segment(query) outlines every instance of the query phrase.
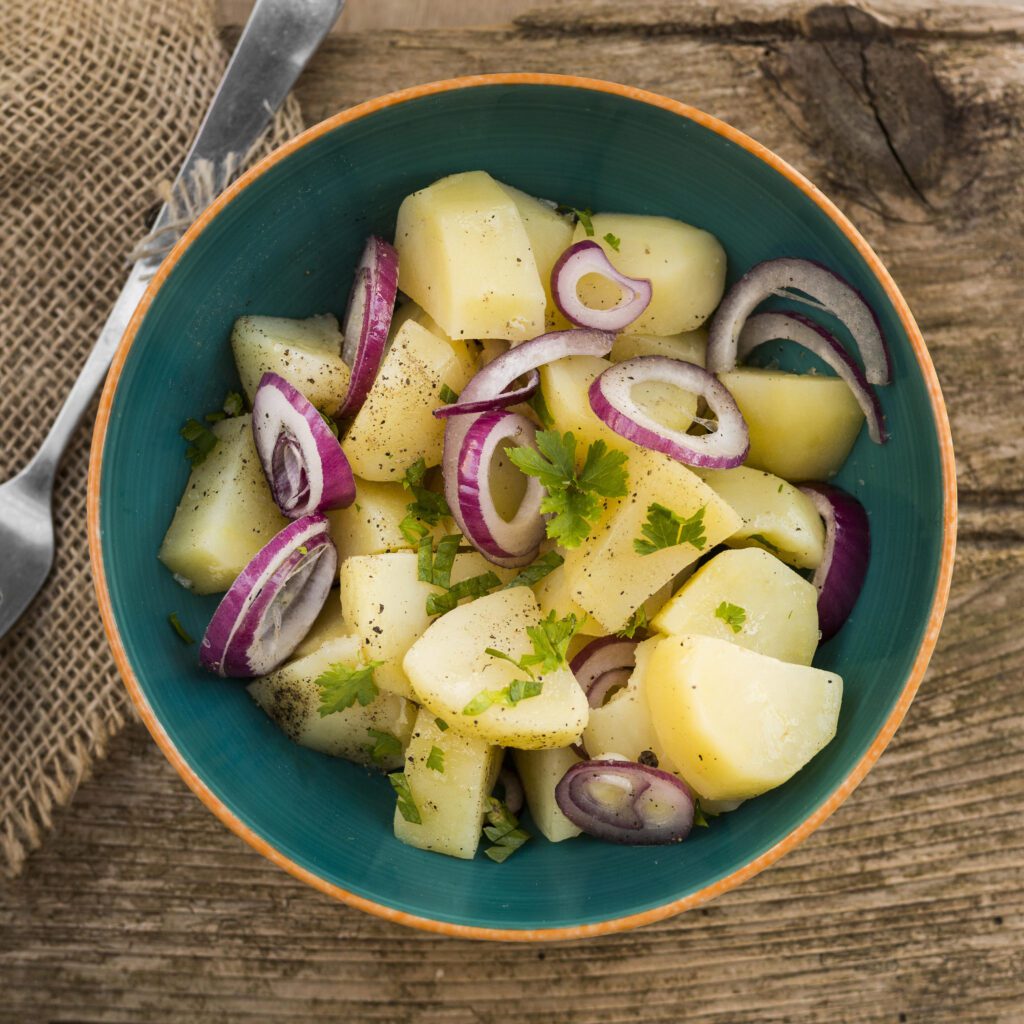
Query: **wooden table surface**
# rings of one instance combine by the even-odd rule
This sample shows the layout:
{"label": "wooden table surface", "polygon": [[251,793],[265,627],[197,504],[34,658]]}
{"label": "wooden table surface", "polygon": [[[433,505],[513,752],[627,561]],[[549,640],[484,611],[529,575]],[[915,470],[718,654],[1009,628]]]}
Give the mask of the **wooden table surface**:
{"label": "wooden table surface", "polygon": [[[886,261],[917,314],[943,382],[953,421],[962,508],[958,565],[946,625],[929,674],[897,738],[869,777],[824,827],[772,869],[700,910],[627,935],[534,947],[476,944],[408,931],[331,902],[271,866],[217,823],[184,786],[139,726],[128,728],[21,877],[0,889],[0,1020],[13,1022],[376,1021],[440,1024],[567,1022],[1024,1022],[1024,515],[1024,244],[1024,11],[1019,7],[908,1],[861,8],[802,2],[559,3],[524,15],[522,2],[443,5],[350,0],[350,32],[332,35],[300,83],[298,93],[309,121],[396,87],[458,74],[517,69],[571,72],[643,85],[713,112],[753,135],[811,176],[847,211]],[[222,0],[227,19],[244,17],[245,0]],[[519,20],[495,27],[466,26],[476,9],[482,21]]]}

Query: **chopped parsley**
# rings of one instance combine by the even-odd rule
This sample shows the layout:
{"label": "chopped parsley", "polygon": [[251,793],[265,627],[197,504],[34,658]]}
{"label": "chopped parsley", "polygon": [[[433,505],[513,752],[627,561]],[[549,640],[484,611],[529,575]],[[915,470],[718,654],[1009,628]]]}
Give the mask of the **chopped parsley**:
{"label": "chopped parsley", "polygon": [[194,643],[192,636],[187,631],[182,624],[177,614],[172,612],[168,617],[168,621],[174,631],[183,643],[190,645]]}
{"label": "chopped parsley", "polygon": [[564,558],[555,551],[549,551],[527,566],[502,588],[508,589],[518,586],[532,586],[564,563]]}
{"label": "chopped parsley", "polygon": [[330,416],[326,414],[321,410],[317,409],[318,412],[322,420],[331,432],[335,438],[339,437],[339,429],[336,421]]}
{"label": "chopped parsley", "polygon": [[381,764],[402,754],[402,745],[398,738],[388,732],[368,727],[367,732],[374,741],[370,755],[375,764]]}
{"label": "chopped parsley", "polygon": [[492,570],[481,574],[461,581],[453,585],[445,592],[441,594],[429,594],[426,600],[426,610],[428,615],[440,615],[452,610],[465,598],[476,598],[484,596],[500,586],[502,581]]}
{"label": "chopped parsley", "polygon": [[439,773],[444,774],[445,770],[444,757],[444,751],[433,744],[427,758],[426,763],[427,768]]}
{"label": "chopped parsley", "polygon": [[568,206],[560,205],[556,208],[556,212],[564,214],[571,214],[579,224],[583,226],[585,232],[588,237],[593,237],[595,233],[592,221],[593,213],[589,208],[583,209],[578,209]]}
{"label": "chopped parsley", "polygon": [[203,463],[206,458],[219,442],[217,436],[206,426],[195,419],[189,418],[179,432],[181,437],[190,443],[186,449],[185,456],[193,468]]}
{"label": "chopped parsley", "polygon": [[723,621],[733,632],[738,634],[741,631],[746,620],[746,612],[742,607],[732,604],[726,601],[722,601],[715,611],[715,617]]}
{"label": "chopped parsley", "polygon": [[449,517],[451,513],[444,496],[427,488],[423,483],[427,468],[423,458],[419,458],[406,471],[403,478],[403,486],[413,494],[415,500],[407,505],[407,514],[400,523],[400,529],[404,537],[410,544],[414,544],[431,532],[429,528],[437,525],[443,517]]}
{"label": "chopped parsley", "polygon": [[633,639],[638,631],[643,631],[648,623],[647,613],[641,604],[631,616],[624,627],[618,631],[617,635],[626,639]]}
{"label": "chopped parsley", "polygon": [[705,813],[698,798],[694,802],[693,825],[706,828],[710,825],[709,824]]}
{"label": "chopped parsley", "polygon": [[706,541],[704,522],[705,505],[698,509],[692,516],[684,518],[666,507],[657,503],[652,503],[647,509],[647,520],[641,528],[645,539],[635,538],[633,542],[634,550],[640,555],[648,555],[662,549],[687,543],[700,550],[704,548]]}
{"label": "chopped parsley", "polygon": [[434,721],[436,725],[441,732],[447,731],[449,727],[445,721],[438,716]]}
{"label": "chopped parsley", "polygon": [[417,564],[419,580],[447,589],[451,587],[451,574],[457,552],[462,540],[461,534],[451,534],[443,537],[438,543],[435,552],[430,535],[425,535],[419,539]]}
{"label": "chopped parsley", "polygon": [[387,775],[389,780],[397,796],[397,809],[405,821],[416,824],[422,824],[422,818],[413,797],[408,781],[403,771]]}
{"label": "chopped parsley", "polygon": [[501,863],[531,838],[530,834],[520,827],[518,819],[511,813],[506,804],[494,797],[488,796],[486,818],[488,823],[483,830],[485,836],[493,845],[484,850],[485,855],[497,863]]}
{"label": "chopped parsley", "polygon": [[339,663],[330,666],[315,681],[315,685],[320,689],[321,700],[318,710],[321,717],[350,708],[356,701],[363,706],[367,706],[376,698],[379,692],[373,678],[374,669],[380,665],[380,661],[374,661],[366,665],[354,667]]}
{"label": "chopped parsley", "polygon": [[224,419],[228,417],[240,416],[245,409],[245,403],[241,394],[237,392],[229,391],[223,401],[221,409],[205,415],[204,418],[207,422],[213,423]]}
{"label": "chopped parsley", "polygon": [[603,240],[615,251],[618,252],[620,247],[621,239],[610,232],[603,236]]}
{"label": "chopped parsley", "polygon": [[758,533],[749,535],[748,539],[753,541],[772,552],[778,554],[780,549],[770,541],[761,533]]}
{"label": "chopped parsley", "polygon": [[576,469],[576,438],[571,432],[563,434],[546,430],[536,433],[537,448],[522,446],[504,449],[507,457],[523,472],[540,480],[547,493],[540,506],[541,513],[552,514],[546,525],[547,536],[568,548],[578,547],[590,532],[591,524],[600,515],[601,507],[598,496],[608,498],[626,495],[625,453],[608,449],[601,439],[588,447],[581,470]]}
{"label": "chopped parsley", "polygon": [[447,385],[443,383],[441,386],[439,393],[440,400],[446,405],[457,403],[460,395]]}
{"label": "chopped parsley", "polygon": [[527,403],[535,413],[543,428],[547,430],[552,428],[554,424],[554,420],[549,410],[542,391],[539,387],[534,393]]}

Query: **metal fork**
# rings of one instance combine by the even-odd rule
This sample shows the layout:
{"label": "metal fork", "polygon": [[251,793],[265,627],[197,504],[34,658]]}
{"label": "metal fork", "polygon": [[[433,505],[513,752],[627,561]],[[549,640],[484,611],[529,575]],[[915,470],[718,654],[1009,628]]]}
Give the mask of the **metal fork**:
{"label": "metal fork", "polygon": [[[344,0],[257,0],[213,100],[175,182],[175,189],[188,190],[195,170],[206,160],[215,168],[231,167],[247,154],[342,11]],[[50,430],[34,456],[21,472],[0,486],[0,638],[12,627],[46,581],[54,558],[52,496],[55,473],[63,453],[91,399],[106,374],[118,344],[160,260],[150,257],[137,261],[73,387]],[[166,204],[157,216],[153,230],[172,240],[184,229],[176,229]]]}

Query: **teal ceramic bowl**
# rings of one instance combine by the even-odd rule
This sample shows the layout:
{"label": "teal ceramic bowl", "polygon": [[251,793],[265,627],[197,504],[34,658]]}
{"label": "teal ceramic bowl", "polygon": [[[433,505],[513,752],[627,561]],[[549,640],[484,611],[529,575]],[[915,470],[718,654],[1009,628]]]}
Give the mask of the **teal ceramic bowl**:
{"label": "teal ceramic bowl", "polygon": [[[707,115],[654,95],[612,84],[557,76],[503,75],[423,86],[354,108],[312,129],[262,162],[209,209],[164,262],[125,337],[105,390],[94,442],[90,487],[91,540],[95,579],[110,641],[133,699],[161,748],[198,795],[226,824],[275,862],[329,894],[387,918],[449,934],[504,939],[566,938],[601,933],[647,923],[695,905],[745,880],[809,834],[854,788],[891,738],[923,675],[945,607],[954,545],[955,499],[951,439],[934,369],[906,304],[879,260],[848,221],[807,181],[760,145]],[[403,846],[392,837],[393,798],[386,778],[295,746],[263,715],[238,682],[216,680],[198,671],[195,647],[185,647],[167,625],[174,610],[191,634],[201,635],[217,600],[185,594],[155,556],[188,474],[178,430],[185,418],[218,405],[226,389],[237,386],[227,339],[234,318],[245,312],[298,318],[326,311],[342,312],[353,267],[368,233],[390,237],[402,197],[448,173],[478,168],[531,193],[583,208],[667,215],[707,228],[724,243],[733,280],[756,261],[785,254],[821,260],[854,282],[878,313],[892,350],[896,382],[881,393],[893,440],[879,448],[862,435],[838,482],[860,498],[871,514],[873,556],[865,588],[850,623],[820,651],[817,664],[843,675],[846,687],[837,737],[797,778],[671,847],[628,849],[584,838],[556,845],[534,840],[504,864],[449,859]],[[773,354],[793,368],[803,365],[786,351]]]}

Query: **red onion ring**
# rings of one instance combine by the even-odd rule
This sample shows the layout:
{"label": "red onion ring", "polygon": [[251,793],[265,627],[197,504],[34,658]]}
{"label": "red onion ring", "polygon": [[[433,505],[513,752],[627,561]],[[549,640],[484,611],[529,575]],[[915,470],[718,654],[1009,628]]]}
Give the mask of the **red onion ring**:
{"label": "red onion ring", "polygon": [[[662,356],[641,356],[614,365],[594,379],[589,391],[590,405],[595,413],[610,429],[640,446],[661,452],[685,464],[709,468],[732,468],[741,464],[749,452],[749,431],[741,413],[730,393],[713,375],[697,365]],[[716,430],[704,435],[693,435],[666,427],[653,418],[631,398],[633,385],[648,381],[672,384],[703,398],[718,420]]]}
{"label": "red onion ring", "polygon": [[[549,333],[516,346],[498,356],[475,374],[460,394],[458,405],[492,399],[502,394],[512,383],[532,370],[566,356],[581,355],[603,356],[610,352],[615,336],[607,332],[588,330],[570,330]],[[442,466],[445,496],[457,524],[464,535],[471,538],[459,501],[459,470],[464,440],[474,421],[471,417],[454,415],[447,418],[445,427],[444,450]],[[513,557],[510,551],[496,557]],[[517,560],[510,564],[518,565],[526,562]],[[497,560],[483,552],[492,562]],[[536,514],[540,520],[539,507]]]}
{"label": "red onion ring", "polygon": [[275,373],[268,372],[263,375],[253,401],[252,427],[256,449],[275,501],[286,516],[295,519],[317,511],[346,507],[355,500],[355,483],[351,468],[339,442],[311,402],[287,381]]}
{"label": "red onion ring", "polygon": [[[658,845],[683,841],[692,829],[694,810],[693,795],[685,783],[669,773],[634,762],[614,760],[593,760],[581,762],[569,768],[556,787],[556,801],[561,811],[578,827],[590,835],[616,843],[634,845]],[[613,802],[606,797],[609,788],[618,798]],[[605,794],[598,790],[599,785],[605,787]]]}
{"label": "red onion ring", "polygon": [[[551,280],[552,297],[560,312],[571,322],[581,327],[618,332],[622,330],[642,314],[651,301],[653,290],[650,280],[626,277],[615,268],[600,245],[596,241],[584,240],[572,245],[563,252],[552,269]],[[579,297],[577,288],[581,278],[592,273],[598,274],[620,285],[627,294],[613,307],[606,309],[597,309],[586,306]]]}
{"label": "red onion ring", "polygon": [[621,638],[617,636],[608,636],[592,640],[581,649],[572,660],[569,666],[587,697],[591,708],[602,706],[610,691],[616,686],[626,682],[635,665],[635,651],[639,641]]}
{"label": "red onion ring", "polygon": [[495,397],[466,402],[458,401],[433,410],[433,416],[440,418],[497,411],[525,401],[532,397],[540,385],[540,376],[536,369],[532,369],[525,374],[526,382],[518,388],[504,391]]}
{"label": "red onion ring", "polygon": [[510,567],[522,565],[532,561],[545,535],[545,523],[539,507],[546,493],[539,480],[533,477],[528,478],[524,496],[513,520],[505,520],[497,510],[490,488],[489,473],[492,458],[499,445],[510,442],[515,445],[533,445],[537,427],[522,414],[498,411],[477,416],[465,434],[459,458],[457,483],[458,493],[457,503],[463,524],[463,532],[467,539],[492,562]]}
{"label": "red onion ring", "polygon": [[868,516],[862,505],[848,493],[834,486],[820,483],[809,483],[798,488],[811,499],[825,523],[826,533],[823,558],[812,580],[819,593],[817,604],[822,643],[836,634],[848,618],[863,587],[870,557],[870,533]]}
{"label": "red onion ring", "polygon": [[883,413],[878,395],[859,367],[833,335],[810,318],[798,313],[784,312],[765,312],[750,316],[740,333],[737,351],[738,360],[742,362],[755,349],[766,342],[782,339],[792,341],[825,361],[849,387],[865,415],[870,438],[876,443],[883,444],[887,439]]}
{"label": "red onion ring", "polygon": [[339,418],[351,418],[359,411],[377,375],[384,356],[398,289],[398,254],[390,244],[372,235],[367,241],[356,272],[343,323],[342,359],[351,369],[349,388],[338,414]]}
{"label": "red onion ring", "polygon": [[203,667],[223,677],[252,677],[266,674],[282,663],[303,639],[322,609],[333,583],[337,564],[337,554],[329,533],[329,522],[321,513],[315,513],[292,522],[267,543],[241,572],[220,602],[206,630],[200,646],[199,660]]}
{"label": "red onion ring", "polygon": [[864,365],[867,382],[878,385],[889,384],[891,377],[891,363],[887,346],[876,315],[859,291],[841,276],[816,261],[788,257],[765,261],[756,265],[728,290],[710,323],[706,365],[711,372],[720,373],[734,368],[737,360],[737,346],[740,333],[748,317],[760,302],[787,289],[798,289],[819,301],[823,309],[837,317],[848,328],[856,343]]}

